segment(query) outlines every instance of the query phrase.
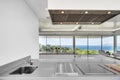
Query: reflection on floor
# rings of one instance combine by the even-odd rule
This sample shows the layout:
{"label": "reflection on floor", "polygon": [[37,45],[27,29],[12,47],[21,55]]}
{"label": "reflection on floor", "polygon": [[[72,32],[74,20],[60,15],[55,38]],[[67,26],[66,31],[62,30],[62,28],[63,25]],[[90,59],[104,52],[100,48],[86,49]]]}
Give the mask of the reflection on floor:
{"label": "reflection on floor", "polygon": [[113,60],[115,59],[110,58],[100,55],[89,55],[87,56],[83,55],[85,56],[80,56],[80,58],[76,60],[76,64],[83,73],[83,74],[88,75],[113,75],[117,74],[105,66],[105,64],[106,64],[110,63],[108,64],[114,63],[115,64],[119,61]]}

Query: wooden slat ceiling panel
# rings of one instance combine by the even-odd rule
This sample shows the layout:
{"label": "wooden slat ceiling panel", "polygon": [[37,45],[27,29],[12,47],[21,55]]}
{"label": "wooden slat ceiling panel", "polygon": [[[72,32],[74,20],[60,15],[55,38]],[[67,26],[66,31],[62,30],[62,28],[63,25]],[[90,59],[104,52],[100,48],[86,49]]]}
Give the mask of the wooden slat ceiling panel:
{"label": "wooden slat ceiling panel", "polygon": [[97,17],[99,16],[95,14],[84,14],[84,16],[78,21],[81,22],[90,22],[92,21]]}
{"label": "wooden slat ceiling panel", "polygon": [[106,21],[115,16],[114,14],[108,14],[110,15],[106,14],[102,14],[104,15],[100,15],[92,22],[101,22],[101,23]]}
{"label": "wooden slat ceiling panel", "polygon": [[67,15],[65,14],[52,14],[51,17],[52,17],[52,21],[55,22],[64,22],[66,18]]}
{"label": "wooden slat ceiling panel", "polygon": [[67,19],[66,22],[78,22],[79,20],[82,16],[83,15],[75,14],[69,14]]}
{"label": "wooden slat ceiling panel", "polygon": [[[75,23],[84,24],[90,24],[94,22],[94,24],[99,24],[104,22],[117,15],[120,13],[120,11],[115,11],[101,10],[102,11],[98,10],[100,11],[96,10],[90,10],[86,12],[88,13],[84,13],[87,11],[83,10],[85,11],[81,10],[50,10],[49,11],[52,21],[53,24],[58,24],[59,26],[60,23],[65,24],[77,24]],[[110,14],[107,13],[110,12]],[[61,12],[63,11],[63,13]]]}

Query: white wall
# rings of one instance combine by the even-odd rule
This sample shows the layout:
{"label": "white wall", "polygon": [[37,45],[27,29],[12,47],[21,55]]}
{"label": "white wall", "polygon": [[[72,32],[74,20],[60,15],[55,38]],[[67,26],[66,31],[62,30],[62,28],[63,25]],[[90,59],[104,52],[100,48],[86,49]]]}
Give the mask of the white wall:
{"label": "white wall", "polygon": [[38,25],[39,25],[37,17],[34,14],[26,4],[24,0],[0,0],[0,66],[13,61],[24,57],[30,55],[33,57],[31,58],[38,58],[39,53],[38,36]]}
{"label": "white wall", "polygon": [[78,9],[87,10],[120,10],[120,0],[63,0],[65,1],[61,0],[48,0],[48,9],[68,9],[66,10],[71,9],[77,9],[80,10]]}

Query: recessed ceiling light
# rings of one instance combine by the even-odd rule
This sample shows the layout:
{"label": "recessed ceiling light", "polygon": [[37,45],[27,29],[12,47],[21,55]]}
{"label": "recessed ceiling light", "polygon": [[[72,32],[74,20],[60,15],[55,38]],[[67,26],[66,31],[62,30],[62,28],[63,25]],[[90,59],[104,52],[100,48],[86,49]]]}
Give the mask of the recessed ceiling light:
{"label": "recessed ceiling light", "polygon": [[85,11],[85,14],[88,14],[88,11]]}
{"label": "recessed ceiling light", "polygon": [[61,21],[60,24],[63,24]]}
{"label": "recessed ceiling light", "polygon": [[108,11],[107,14],[111,14],[111,11]]}
{"label": "recessed ceiling light", "polygon": [[64,14],[64,11],[61,11],[61,14]]}
{"label": "recessed ceiling light", "polygon": [[77,21],[76,24],[79,24]]}

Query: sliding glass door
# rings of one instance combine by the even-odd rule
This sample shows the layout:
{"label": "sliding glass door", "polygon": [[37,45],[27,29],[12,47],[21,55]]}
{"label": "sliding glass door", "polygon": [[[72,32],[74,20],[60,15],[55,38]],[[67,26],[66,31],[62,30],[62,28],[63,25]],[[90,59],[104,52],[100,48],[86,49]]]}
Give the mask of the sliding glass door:
{"label": "sliding glass door", "polygon": [[101,50],[101,36],[76,36],[75,39],[75,44],[76,42],[75,46],[75,50],[76,54],[99,54],[99,50]]}
{"label": "sliding glass door", "polygon": [[[40,47],[39,51],[42,53],[57,53],[55,54],[62,53],[66,54],[71,53],[73,53],[73,50],[75,50],[75,53],[78,54],[98,54],[99,52],[99,50],[103,50],[113,52],[113,36],[101,36],[103,37],[99,36],[75,36],[75,43],[74,40],[73,42],[74,38],[73,36],[40,36],[39,39],[39,47]],[[117,50],[120,50],[119,47],[119,40],[120,36],[117,36]],[[72,48],[75,46],[75,49]]]}

